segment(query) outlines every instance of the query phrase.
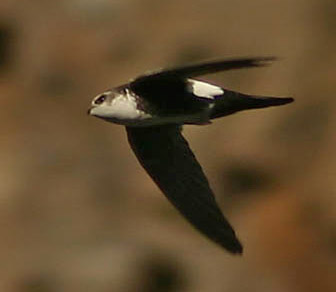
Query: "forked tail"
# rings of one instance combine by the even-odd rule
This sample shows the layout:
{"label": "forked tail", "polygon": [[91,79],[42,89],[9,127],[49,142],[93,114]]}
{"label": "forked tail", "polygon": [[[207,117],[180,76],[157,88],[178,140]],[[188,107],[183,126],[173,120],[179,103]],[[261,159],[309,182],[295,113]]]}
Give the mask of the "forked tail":
{"label": "forked tail", "polygon": [[248,95],[228,90],[225,89],[223,95],[216,97],[215,105],[211,110],[210,119],[213,119],[221,117],[232,114],[239,111],[251,109],[265,108],[267,107],[284,105],[290,103],[294,101],[294,99],[290,97],[276,97],[256,96]]}

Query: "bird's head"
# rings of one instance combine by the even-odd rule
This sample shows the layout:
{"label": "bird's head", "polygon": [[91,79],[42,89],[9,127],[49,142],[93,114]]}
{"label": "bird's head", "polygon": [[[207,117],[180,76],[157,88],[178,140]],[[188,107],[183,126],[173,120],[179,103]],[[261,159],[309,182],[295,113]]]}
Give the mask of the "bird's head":
{"label": "bird's head", "polygon": [[143,114],[137,107],[136,97],[126,88],[120,88],[108,90],[98,95],[92,100],[91,105],[88,111],[88,114],[112,122],[120,124],[127,125],[131,122],[141,119]]}
{"label": "bird's head", "polygon": [[106,117],[113,116],[113,112],[111,104],[113,99],[115,99],[117,94],[111,90],[108,90],[94,97],[91,103],[91,105],[88,111],[88,114],[91,115],[99,117]]}

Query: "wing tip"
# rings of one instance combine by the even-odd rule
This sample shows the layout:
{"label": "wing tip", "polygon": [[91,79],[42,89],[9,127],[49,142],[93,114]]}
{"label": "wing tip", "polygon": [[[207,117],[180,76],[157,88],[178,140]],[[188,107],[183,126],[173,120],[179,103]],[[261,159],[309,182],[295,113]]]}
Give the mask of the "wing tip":
{"label": "wing tip", "polygon": [[252,66],[259,67],[267,66],[271,64],[272,62],[280,60],[279,59],[279,58],[275,56],[267,56],[265,57],[258,57],[249,59],[250,62]]}
{"label": "wing tip", "polygon": [[235,255],[242,255],[243,253],[243,248],[241,244],[237,245],[236,245],[234,249],[231,250],[231,252]]}
{"label": "wing tip", "polygon": [[223,247],[231,253],[235,255],[242,255],[243,253],[243,247],[242,245],[237,238],[235,238],[230,242],[220,243]]}
{"label": "wing tip", "polygon": [[235,255],[242,255],[243,251],[243,247],[239,240],[236,236],[233,230],[232,229],[233,233],[229,234],[226,234],[223,238],[223,236],[215,238],[212,237],[211,239],[221,247],[225,249],[227,251]]}

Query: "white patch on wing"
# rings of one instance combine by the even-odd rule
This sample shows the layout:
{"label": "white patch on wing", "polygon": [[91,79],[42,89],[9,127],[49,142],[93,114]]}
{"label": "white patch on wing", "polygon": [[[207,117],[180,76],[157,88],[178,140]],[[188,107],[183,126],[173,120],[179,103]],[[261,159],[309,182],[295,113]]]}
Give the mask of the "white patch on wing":
{"label": "white patch on wing", "polygon": [[213,85],[208,83],[196,80],[190,79],[187,80],[190,82],[192,93],[197,96],[200,97],[212,99],[214,99],[215,96],[222,95],[224,92],[224,90],[218,86]]}

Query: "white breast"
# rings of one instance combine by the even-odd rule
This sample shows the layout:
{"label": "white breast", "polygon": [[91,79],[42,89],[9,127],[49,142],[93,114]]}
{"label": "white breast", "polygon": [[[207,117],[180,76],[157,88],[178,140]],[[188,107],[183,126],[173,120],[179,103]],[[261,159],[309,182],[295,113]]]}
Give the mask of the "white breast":
{"label": "white breast", "polygon": [[222,95],[224,92],[224,91],[221,87],[217,86],[204,82],[196,80],[190,79],[187,80],[190,82],[191,88],[192,93],[197,96],[200,97],[212,99],[216,96]]}
{"label": "white breast", "polygon": [[119,119],[136,119],[141,118],[141,113],[142,112],[137,109],[137,105],[135,97],[128,93],[125,95],[120,95],[116,97],[112,100],[111,105],[110,104],[113,113],[113,117]]}

